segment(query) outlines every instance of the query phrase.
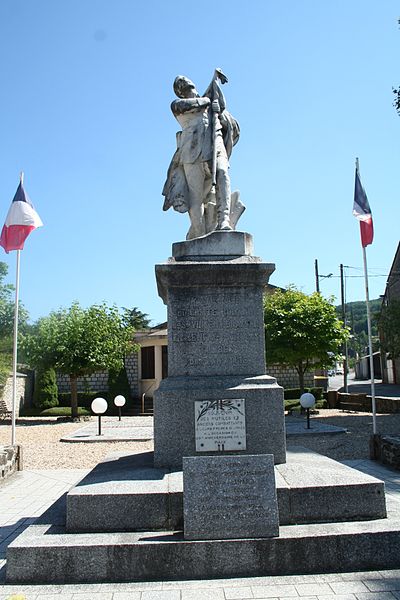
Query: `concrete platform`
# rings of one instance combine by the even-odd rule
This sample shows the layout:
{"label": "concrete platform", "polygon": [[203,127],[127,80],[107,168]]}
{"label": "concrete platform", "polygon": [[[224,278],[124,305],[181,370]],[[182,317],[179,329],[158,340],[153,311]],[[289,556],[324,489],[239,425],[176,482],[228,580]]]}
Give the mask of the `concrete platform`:
{"label": "concrete platform", "polygon": [[98,423],[97,419],[67,435],[63,437],[59,441],[75,443],[86,442],[93,443],[115,441],[148,441],[153,439],[153,417],[122,417],[121,421],[116,417],[102,417],[101,428],[102,435],[98,436]]}
{"label": "concrete platform", "polygon": [[[287,465],[275,466],[281,523],[278,537],[245,539],[201,541],[187,541],[176,527],[167,531],[122,531],[83,533],[70,533],[66,527],[67,501],[69,526],[85,526],[77,515],[81,510],[90,527],[102,528],[118,513],[113,526],[117,528],[132,527],[131,517],[142,528],[159,512],[165,516],[158,523],[165,527],[181,514],[181,473],[150,469],[151,453],[143,454],[135,460],[133,456],[122,455],[111,457],[99,465],[68,494],[59,500],[9,545],[7,553],[7,581],[14,583],[59,583],[163,580],[272,575],[391,568],[400,567],[400,504],[390,499],[387,518],[378,518],[386,514],[383,485],[381,481],[329,459],[300,448],[291,448]],[[307,523],[287,525],[282,523],[311,518],[319,520],[348,517],[348,522]],[[141,493],[136,497],[131,493],[140,483],[131,480],[135,461],[137,476],[141,472]]]}
{"label": "concrete platform", "polygon": [[397,502],[390,502],[388,518],[360,522],[281,526],[279,537],[247,540],[207,541],[184,541],[182,532],[166,532],[67,534],[63,525],[65,504],[60,500],[10,545],[7,554],[7,583],[55,583],[153,581],[298,574],[400,568],[400,508]]}
{"label": "concrete platform", "polygon": [[[68,532],[101,532],[181,529],[183,525],[183,489],[182,472],[153,467],[153,454],[149,452],[140,454],[114,453],[98,465],[76,486],[67,494],[66,527]],[[291,447],[287,454],[287,463],[275,466],[280,525],[384,518],[386,514],[384,484],[378,480],[328,458],[299,447]]]}

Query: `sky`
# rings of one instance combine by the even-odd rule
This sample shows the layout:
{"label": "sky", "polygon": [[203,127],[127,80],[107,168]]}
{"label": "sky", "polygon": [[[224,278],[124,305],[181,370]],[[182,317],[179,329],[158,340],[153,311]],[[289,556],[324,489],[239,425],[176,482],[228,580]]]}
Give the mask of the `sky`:
{"label": "sky", "polygon": [[[102,301],[122,307],[136,307],[150,315],[153,325],[166,320],[166,308],[157,294],[154,266],[169,259],[172,242],[184,240],[189,225],[188,215],[162,209],[162,190],[168,166],[175,149],[175,134],[180,128],[171,111],[173,79],[180,73],[192,78],[201,92],[207,88],[216,66],[222,68],[230,80],[224,87],[228,109],[240,123],[241,136],[230,161],[231,189],[238,189],[247,208],[236,229],[253,234],[255,255],[277,266],[269,283],[283,287],[292,284],[308,294],[315,290],[315,262],[318,258],[321,294],[340,300],[339,264],[345,265],[346,301],[365,300],[362,251],[357,220],[352,216],[355,157],[359,157],[361,178],[373,212],[375,240],[367,249],[370,299],[384,293],[386,279],[399,241],[399,141],[400,119],[393,106],[393,87],[399,86],[400,6],[395,0],[246,0],[221,0],[206,5],[164,0],[0,0],[0,220],[4,220],[23,170],[25,187],[45,226],[31,233],[21,254],[20,297],[33,321],[77,300],[85,307]],[[1,248],[0,259],[9,265],[9,283],[15,279],[16,253],[4,254]]]}

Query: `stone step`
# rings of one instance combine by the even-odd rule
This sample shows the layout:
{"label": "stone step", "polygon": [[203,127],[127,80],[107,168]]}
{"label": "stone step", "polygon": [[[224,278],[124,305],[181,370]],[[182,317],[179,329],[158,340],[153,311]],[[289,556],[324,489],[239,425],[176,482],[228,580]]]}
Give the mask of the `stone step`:
{"label": "stone step", "polygon": [[85,582],[163,581],[174,580],[318,573],[389,569],[400,568],[400,516],[399,503],[394,502],[387,519],[341,523],[281,526],[278,537],[266,538],[204,541],[185,541],[181,532],[167,532],[68,534],[62,525],[63,507],[60,501],[48,511],[8,546],[6,582],[14,584],[20,583],[63,584]]}
{"label": "stone step", "polygon": [[[182,472],[153,467],[153,453],[134,454],[118,453],[109,456],[67,494],[66,526],[68,532],[102,532],[181,529],[183,525],[183,493]],[[320,523],[384,518],[386,514],[384,487],[383,482],[333,460],[299,447],[288,448],[287,463],[275,466],[275,471],[280,525],[303,523]]]}

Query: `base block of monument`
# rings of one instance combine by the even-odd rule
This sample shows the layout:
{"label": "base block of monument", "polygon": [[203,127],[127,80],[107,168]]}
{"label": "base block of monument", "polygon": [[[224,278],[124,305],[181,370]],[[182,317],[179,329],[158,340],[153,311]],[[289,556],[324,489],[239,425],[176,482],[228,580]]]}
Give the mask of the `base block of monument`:
{"label": "base block of monument", "polygon": [[[236,454],[273,454],[276,464],[286,461],[284,412],[282,387],[278,386],[275,379],[266,375],[255,377],[235,376],[193,377],[169,377],[163,380],[154,396],[154,462],[156,467],[165,467],[182,468],[182,460],[184,456],[218,455],[217,446],[213,452],[210,445],[204,452],[196,444],[196,437],[200,438],[196,408],[202,402],[209,402],[243,400],[243,425],[244,431],[241,446],[236,446],[232,451]],[[242,452],[239,447],[245,447]]]}
{"label": "base block of monument", "polygon": [[184,540],[182,532],[163,532],[67,534],[63,525],[65,515],[62,499],[11,543],[7,552],[7,583],[49,583],[112,582],[199,579],[336,572],[346,571],[392,569],[400,567],[400,504],[391,500],[387,519],[341,523],[281,526],[279,537],[225,540],[191,541]]}
{"label": "base block of monument", "polygon": [[[130,454],[114,453],[98,465],[68,493],[66,504],[66,527],[68,532],[98,532],[183,529],[183,486],[182,471],[153,468],[153,454],[148,452],[141,454]],[[275,474],[280,525],[374,519],[380,519],[386,516],[384,484],[375,478],[333,460],[300,447],[290,447],[287,454],[287,464],[275,465]]]}

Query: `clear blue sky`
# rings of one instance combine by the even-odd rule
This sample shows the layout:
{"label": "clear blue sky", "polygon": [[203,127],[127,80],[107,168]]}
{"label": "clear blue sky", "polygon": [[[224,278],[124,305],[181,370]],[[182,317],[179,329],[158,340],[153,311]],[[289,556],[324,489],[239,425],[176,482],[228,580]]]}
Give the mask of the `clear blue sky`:
{"label": "clear blue sky", "polygon": [[[248,207],[238,227],[253,234],[256,254],[277,267],[269,282],[283,287],[291,282],[308,294],[315,290],[314,261],[318,257],[320,274],[336,276],[321,282],[321,292],[340,298],[339,263],[347,264],[347,301],[365,299],[358,223],[352,215],[355,157],[359,156],[361,175],[374,216],[375,241],[368,249],[371,299],[380,295],[399,240],[399,119],[393,107],[392,86],[399,86],[400,6],[395,0],[341,0],[326,2],[315,0],[221,0],[204,4],[162,0],[0,0],[0,133],[0,220],[4,220],[18,182],[20,169],[25,171],[25,186],[45,226],[30,234],[21,257],[21,298],[34,320],[77,299],[85,306],[102,301],[128,307],[137,306],[152,317],[153,325],[166,319],[166,310],[156,291],[154,265],[170,257],[172,242],[184,239],[188,226],[188,217],[172,211],[163,212],[161,191],[179,127],[170,110],[173,77],[181,73],[192,78],[201,92],[206,88],[217,65],[230,77],[224,89],[229,109],[240,123],[242,135],[231,160],[231,181]],[[9,264],[10,281],[15,277],[15,252],[0,258]]]}

